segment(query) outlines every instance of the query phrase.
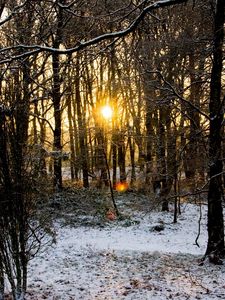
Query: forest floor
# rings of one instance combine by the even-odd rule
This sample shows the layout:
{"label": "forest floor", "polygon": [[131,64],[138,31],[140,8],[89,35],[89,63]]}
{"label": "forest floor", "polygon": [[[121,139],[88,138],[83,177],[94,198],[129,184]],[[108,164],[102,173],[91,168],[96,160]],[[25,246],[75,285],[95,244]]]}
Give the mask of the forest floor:
{"label": "forest floor", "polygon": [[[50,211],[53,216],[56,234],[56,243],[48,247],[32,260],[29,268],[27,300],[47,299],[52,300],[120,300],[124,299],[128,300],[201,299],[225,299],[225,265],[211,265],[207,260],[202,265],[201,260],[206,249],[207,233],[206,218],[207,208],[204,203],[200,205],[189,201],[181,205],[181,213],[176,224],[173,223],[173,206],[170,207],[170,212],[162,212],[154,206],[148,195],[127,192],[120,194],[116,193],[115,198],[122,218],[111,221],[106,218],[106,212],[110,205],[110,196],[97,191],[86,192],[83,190],[70,189],[66,192],[59,193],[52,198],[50,206]],[[200,232],[199,238],[196,246],[196,238]]]}

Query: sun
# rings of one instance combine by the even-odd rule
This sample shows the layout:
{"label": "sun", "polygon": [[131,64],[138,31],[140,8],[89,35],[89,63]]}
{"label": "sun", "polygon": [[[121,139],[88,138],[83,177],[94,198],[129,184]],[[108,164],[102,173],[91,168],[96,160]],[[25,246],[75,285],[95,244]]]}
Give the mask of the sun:
{"label": "sun", "polygon": [[108,119],[107,120],[112,118],[113,112],[112,108],[108,105],[106,105],[101,108],[101,113],[104,119]]}

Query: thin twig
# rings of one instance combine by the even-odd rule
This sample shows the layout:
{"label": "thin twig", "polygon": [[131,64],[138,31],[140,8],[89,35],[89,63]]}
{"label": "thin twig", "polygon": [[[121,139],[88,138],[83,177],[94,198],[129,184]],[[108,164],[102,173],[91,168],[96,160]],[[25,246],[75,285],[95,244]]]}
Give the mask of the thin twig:
{"label": "thin twig", "polygon": [[197,236],[195,240],[195,244],[199,247],[200,247],[198,243],[198,240],[201,233],[201,227],[202,213],[202,208],[201,204],[202,205],[200,201],[199,206],[199,210],[200,208],[199,213],[198,228],[198,232]]}

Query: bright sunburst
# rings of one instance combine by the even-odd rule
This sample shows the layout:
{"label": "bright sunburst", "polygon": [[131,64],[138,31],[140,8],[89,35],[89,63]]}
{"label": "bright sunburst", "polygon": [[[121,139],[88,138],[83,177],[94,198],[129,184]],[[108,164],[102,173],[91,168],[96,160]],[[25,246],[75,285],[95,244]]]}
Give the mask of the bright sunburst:
{"label": "bright sunburst", "polygon": [[112,108],[108,105],[106,105],[101,108],[101,113],[104,118],[107,119],[107,120],[112,118],[113,112]]}

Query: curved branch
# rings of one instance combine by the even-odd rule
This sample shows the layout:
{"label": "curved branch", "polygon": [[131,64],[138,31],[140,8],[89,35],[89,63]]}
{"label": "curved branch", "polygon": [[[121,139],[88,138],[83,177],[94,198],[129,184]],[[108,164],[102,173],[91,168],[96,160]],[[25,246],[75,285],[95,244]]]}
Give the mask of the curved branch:
{"label": "curved branch", "polygon": [[[195,105],[181,96],[177,90],[171,85],[171,83],[166,80],[160,71],[156,70],[157,71],[147,71],[147,73],[154,73],[159,75],[163,81],[168,87],[169,89],[173,94],[175,96],[182,102],[186,103],[189,106],[203,116],[208,120],[210,120],[210,117],[199,108]],[[175,100],[177,101],[176,98]]]}
{"label": "curved branch", "polygon": [[103,41],[115,38],[120,38],[126,36],[130,33],[136,30],[136,29],[148,13],[154,10],[164,7],[168,7],[177,4],[187,3],[188,0],[160,0],[156,2],[145,7],[136,18],[129,26],[122,30],[103,34],[96,37],[92,39],[82,42],[78,42],[74,47],[66,49],[57,49],[57,48],[38,45],[25,45],[21,44],[7,49],[10,50],[19,49],[29,51],[22,54],[16,55],[9,58],[4,59],[0,61],[0,64],[2,64],[13,61],[13,60],[18,59],[24,58],[40,52],[48,52],[62,54],[70,54],[82,50],[87,47],[98,44]]}

